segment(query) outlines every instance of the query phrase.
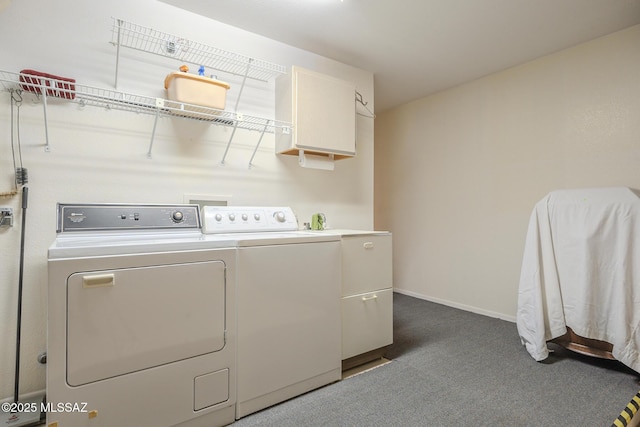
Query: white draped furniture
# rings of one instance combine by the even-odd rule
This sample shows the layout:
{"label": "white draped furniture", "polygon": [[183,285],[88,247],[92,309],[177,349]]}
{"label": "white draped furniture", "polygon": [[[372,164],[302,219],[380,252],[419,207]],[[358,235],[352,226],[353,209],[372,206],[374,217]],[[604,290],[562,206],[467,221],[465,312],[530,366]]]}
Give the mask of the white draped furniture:
{"label": "white draped furniture", "polygon": [[640,199],[634,191],[626,187],[602,188],[553,191],[536,204],[530,218],[524,251],[518,297],[517,326],[522,343],[537,362],[549,356],[547,342],[562,336],[570,329],[578,336],[611,344],[613,357],[634,370],[640,372]]}

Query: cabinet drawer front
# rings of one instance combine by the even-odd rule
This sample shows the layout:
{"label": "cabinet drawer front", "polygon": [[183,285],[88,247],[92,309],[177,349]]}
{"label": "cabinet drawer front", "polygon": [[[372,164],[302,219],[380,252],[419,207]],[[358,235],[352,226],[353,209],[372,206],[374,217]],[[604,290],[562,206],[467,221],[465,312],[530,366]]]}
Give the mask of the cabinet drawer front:
{"label": "cabinet drawer front", "polygon": [[342,360],[392,344],[393,340],[393,296],[391,288],[384,290],[347,297],[342,299]]}
{"label": "cabinet drawer front", "polygon": [[343,275],[342,296],[348,296],[392,287],[392,235],[365,235],[363,236],[344,236],[342,242],[342,261]]}

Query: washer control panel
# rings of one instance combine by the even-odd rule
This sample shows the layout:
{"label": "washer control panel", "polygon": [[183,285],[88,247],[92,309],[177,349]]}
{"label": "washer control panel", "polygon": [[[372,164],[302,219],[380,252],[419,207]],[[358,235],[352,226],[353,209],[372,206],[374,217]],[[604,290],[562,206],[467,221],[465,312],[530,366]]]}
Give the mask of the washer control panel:
{"label": "washer control panel", "polygon": [[140,230],[194,229],[198,231],[201,227],[198,205],[143,205],[121,204],[64,204],[58,203],[58,222],[57,233],[80,231]]}
{"label": "washer control panel", "polygon": [[206,206],[202,208],[203,224],[203,232],[208,234],[219,233],[252,232],[294,231],[298,229],[298,222],[291,208],[289,207],[260,207],[228,206]]}

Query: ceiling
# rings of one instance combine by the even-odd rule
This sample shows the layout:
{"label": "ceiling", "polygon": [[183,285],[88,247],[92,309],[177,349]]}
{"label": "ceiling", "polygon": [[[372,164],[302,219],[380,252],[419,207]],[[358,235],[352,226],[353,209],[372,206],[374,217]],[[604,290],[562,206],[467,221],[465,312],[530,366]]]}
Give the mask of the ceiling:
{"label": "ceiling", "polygon": [[375,111],[381,112],[413,100],[596,38],[640,23],[640,0],[160,0],[181,8],[245,30],[373,72],[375,85]]}

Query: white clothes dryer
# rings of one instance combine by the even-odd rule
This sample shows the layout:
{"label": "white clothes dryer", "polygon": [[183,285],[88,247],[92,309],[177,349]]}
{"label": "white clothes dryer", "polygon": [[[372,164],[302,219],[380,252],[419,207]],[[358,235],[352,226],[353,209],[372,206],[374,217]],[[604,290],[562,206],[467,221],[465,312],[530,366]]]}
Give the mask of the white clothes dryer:
{"label": "white clothes dryer", "polygon": [[72,426],[216,426],[229,424],[235,420],[236,386],[235,278],[236,254],[235,243],[221,238],[203,238],[198,207],[194,205],[132,205],[58,204],[58,236],[49,250],[48,271],[47,425]]}

